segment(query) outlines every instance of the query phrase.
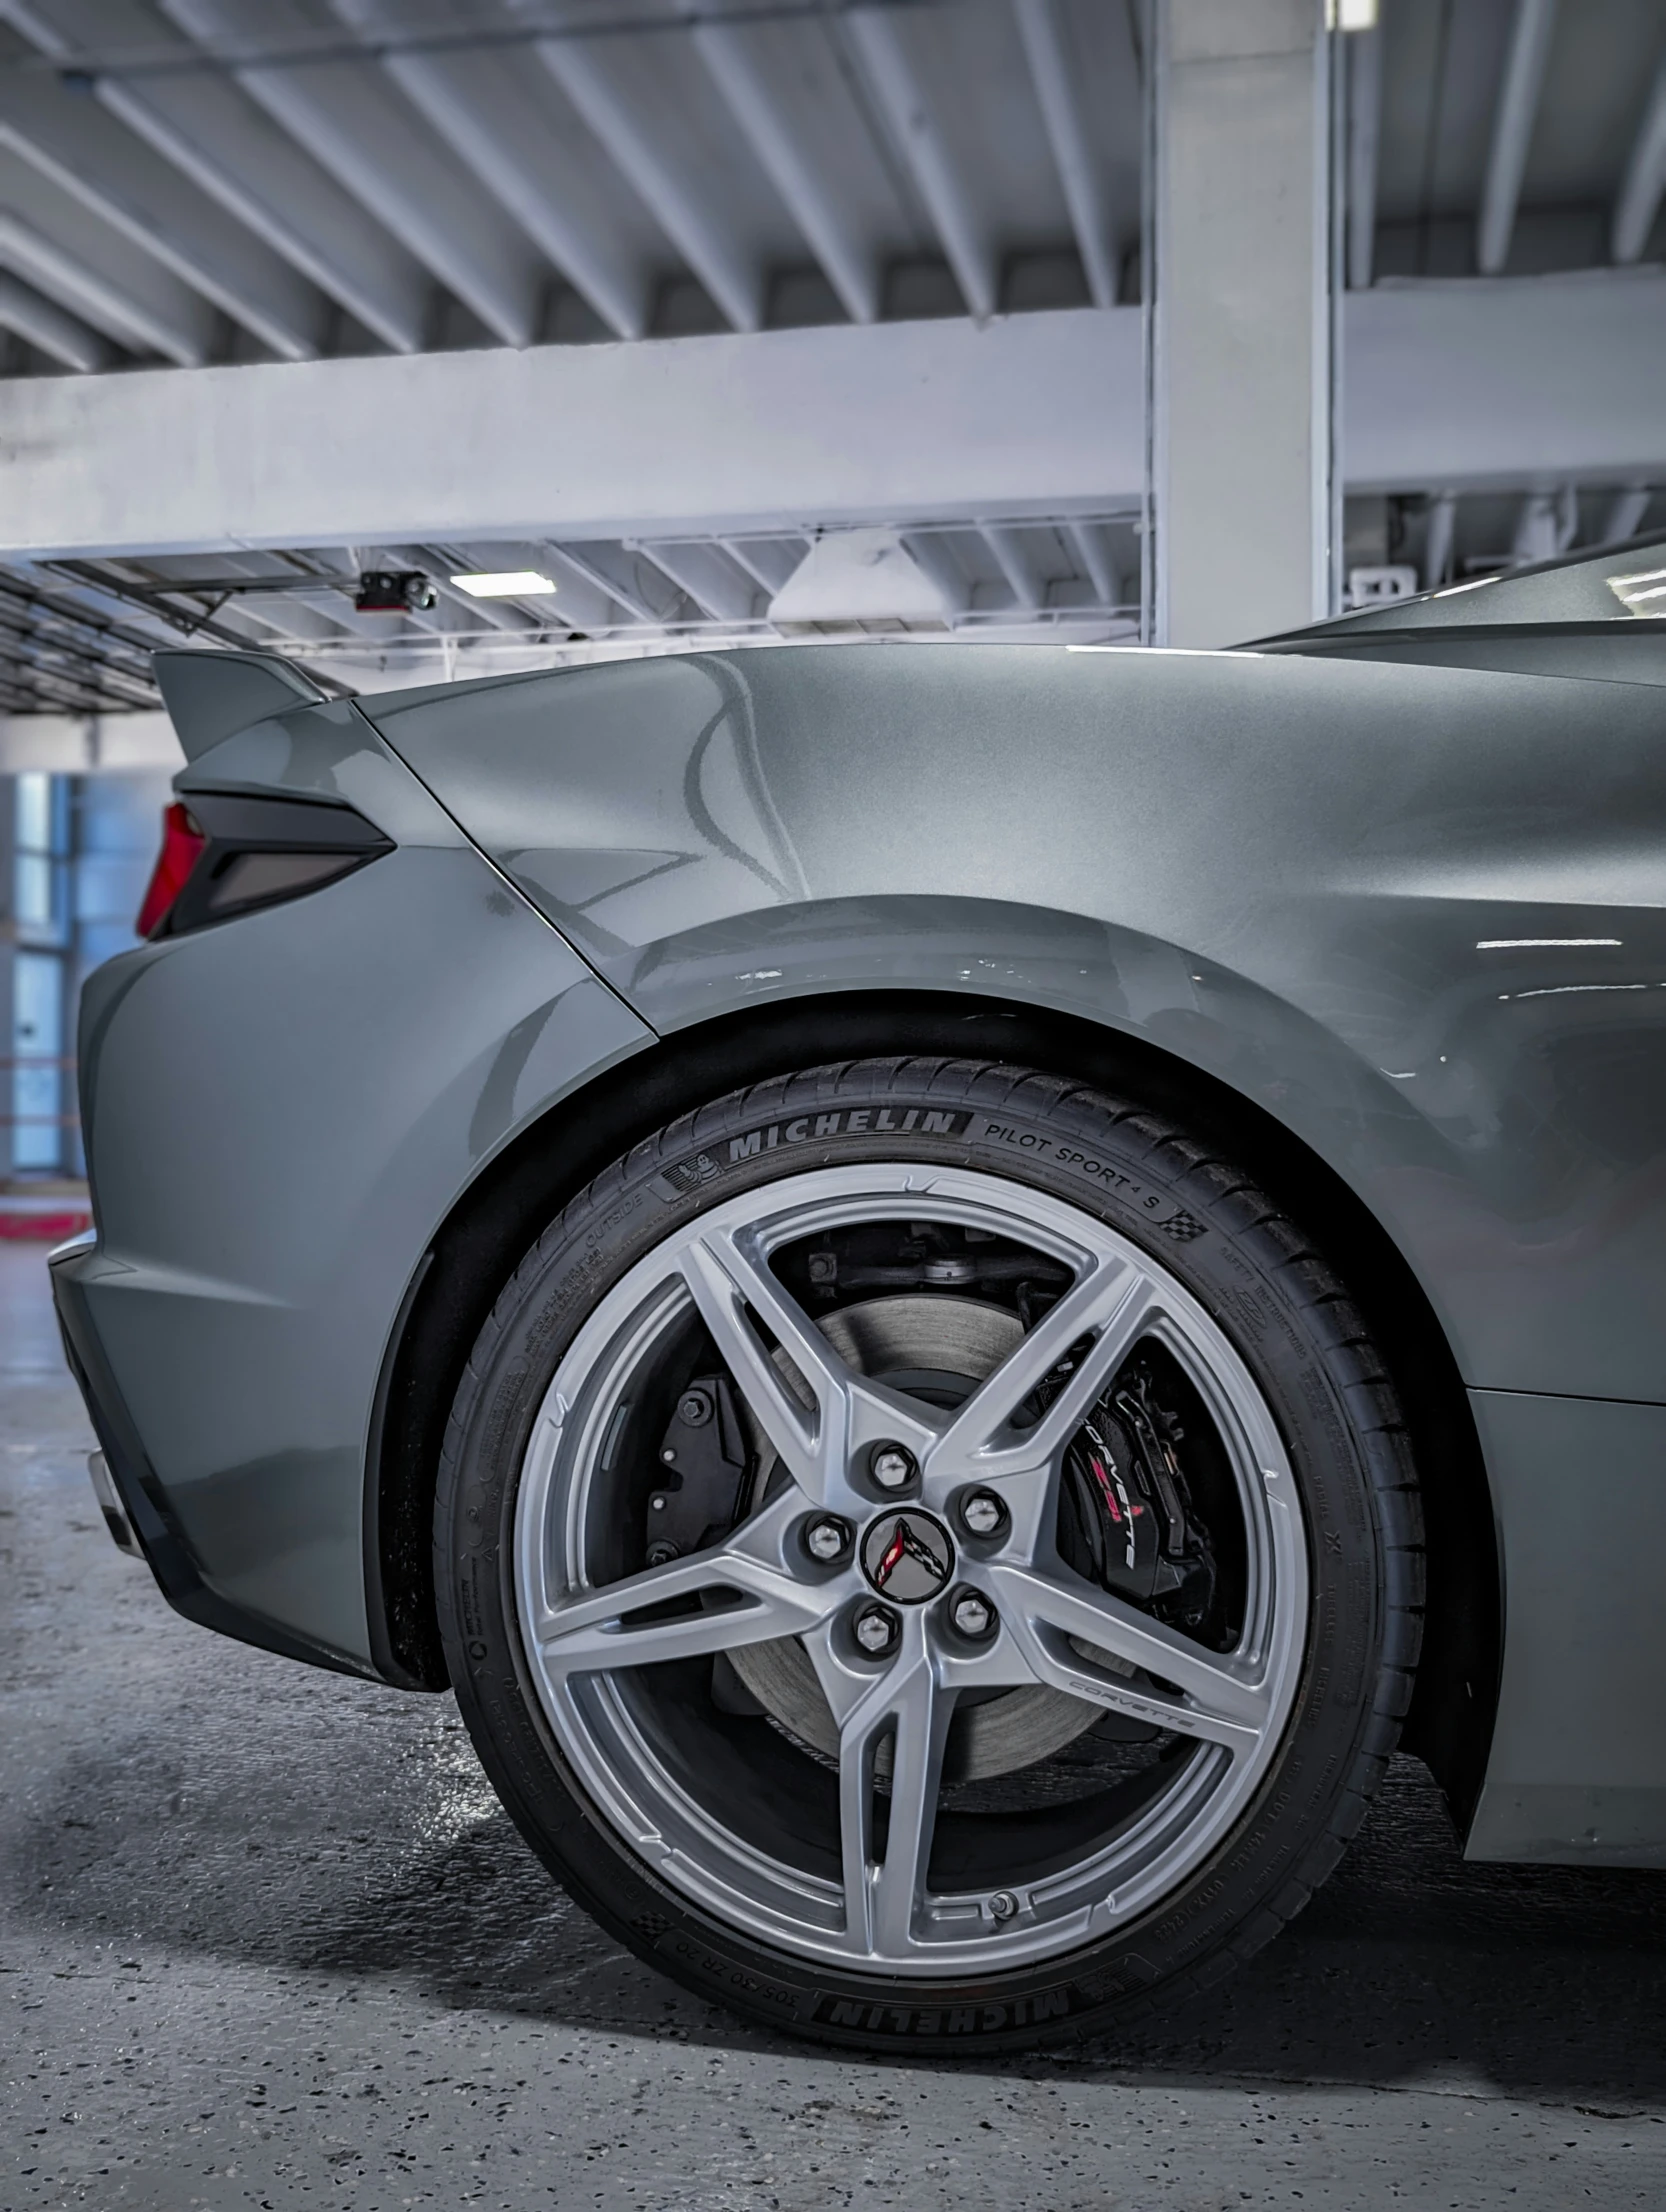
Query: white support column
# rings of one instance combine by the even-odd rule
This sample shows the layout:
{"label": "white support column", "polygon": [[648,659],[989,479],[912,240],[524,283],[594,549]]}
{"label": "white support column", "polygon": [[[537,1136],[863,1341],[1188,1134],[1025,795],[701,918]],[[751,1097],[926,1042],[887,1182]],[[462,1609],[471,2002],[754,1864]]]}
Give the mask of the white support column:
{"label": "white support column", "polygon": [[1321,0],[1152,0],[1154,48],[1149,74],[1150,528],[1155,643],[1205,648],[1295,627],[1329,612],[1332,598],[1335,231],[1332,222],[1331,61]]}

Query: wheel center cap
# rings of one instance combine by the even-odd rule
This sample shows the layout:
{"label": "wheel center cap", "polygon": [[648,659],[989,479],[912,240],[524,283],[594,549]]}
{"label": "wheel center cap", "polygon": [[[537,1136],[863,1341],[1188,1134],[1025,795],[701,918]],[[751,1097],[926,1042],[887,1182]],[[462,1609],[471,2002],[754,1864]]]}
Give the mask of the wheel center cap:
{"label": "wheel center cap", "polygon": [[878,1592],[893,1602],[912,1604],[927,1602],[946,1587],[953,1571],[954,1547],[946,1529],[929,1514],[911,1508],[883,1513],[872,1523],[862,1541],[861,1560],[866,1577]]}

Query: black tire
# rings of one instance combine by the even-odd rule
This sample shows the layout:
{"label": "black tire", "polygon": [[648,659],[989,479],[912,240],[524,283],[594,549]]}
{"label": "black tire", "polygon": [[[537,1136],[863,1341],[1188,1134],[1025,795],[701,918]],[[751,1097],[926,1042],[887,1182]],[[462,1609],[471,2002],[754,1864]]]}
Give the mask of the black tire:
{"label": "black tire", "polygon": [[[1278,1933],[1337,1865],[1393,1750],[1412,1690],[1423,1604],[1422,1523],[1411,1456],[1392,1382],[1339,1276],[1280,1208],[1218,1151],[1141,1107],[1048,1076],[996,1065],[899,1057],[808,1070],[722,1097],[661,1131],[596,1178],[539,1237],[499,1299],[468,1364],[447,1429],[435,1506],[435,1581],[450,1676],[477,1751],[504,1806],[557,1879],[617,1940],[689,1988],[773,2027],[875,2052],[987,2052],[1133,2020],[1207,1988]],[[545,1720],[521,1646],[510,1561],[517,1478],[535,1414],[561,1355],[600,1296],[681,1220],[784,1170],[882,1157],[977,1167],[1068,1200],[1153,1254],[1214,1317],[1257,1383],[1284,1439],[1307,1519],[1308,1637],[1293,1708],[1270,1768],[1237,1825],[1179,1892],[1074,1954],[1011,1972],[926,1984],[829,1969],[764,1944],[699,1908],[632,1854],[587,1797]],[[747,1153],[742,1134],[832,1110],[841,1133],[796,1147]],[[919,1108],[908,1136],[875,1136],[871,1121],[887,1106],[893,1126]],[[856,1134],[846,1110],[868,1108]],[[943,1133],[921,1133],[926,1110]]]}

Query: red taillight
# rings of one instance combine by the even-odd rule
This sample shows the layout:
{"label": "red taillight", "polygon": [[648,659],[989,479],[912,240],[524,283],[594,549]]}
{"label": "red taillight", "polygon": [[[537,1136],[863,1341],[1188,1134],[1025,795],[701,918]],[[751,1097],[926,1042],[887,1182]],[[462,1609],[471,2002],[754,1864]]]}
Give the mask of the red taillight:
{"label": "red taillight", "polygon": [[174,802],[165,808],[163,843],[137,918],[136,930],[143,939],[152,937],[160,928],[185,885],[207,840],[204,833],[183,803]]}

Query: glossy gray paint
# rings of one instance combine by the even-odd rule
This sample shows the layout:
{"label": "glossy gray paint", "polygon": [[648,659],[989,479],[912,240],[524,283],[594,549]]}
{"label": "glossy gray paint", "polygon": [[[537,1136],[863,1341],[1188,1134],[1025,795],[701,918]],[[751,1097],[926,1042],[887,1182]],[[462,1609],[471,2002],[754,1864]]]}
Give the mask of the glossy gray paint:
{"label": "glossy gray paint", "polygon": [[[1642,686],[1310,658],[827,646],[571,670],[473,691],[363,702],[391,743],[569,940],[656,1031],[807,992],[922,986],[1051,1006],[1145,1038],[1252,1097],[1334,1167],[1381,1221],[1422,1280],[1471,1386],[1666,1399],[1666,692]],[[1615,939],[1614,945],[1478,950],[1495,939]]]}
{"label": "glossy gray paint", "polygon": [[313,896],[124,956],[96,972],[83,999],[81,1048],[98,1243],[58,1262],[59,1293],[85,1316],[205,1585],[250,1621],[299,1636],[339,1662],[371,1669],[362,1530],[366,1432],[389,1329],[435,1227],[481,1164],[579,1079],[641,1043],[648,1033],[469,844],[350,707],[336,705],[234,736],[179,779],[180,788],[285,788],[346,796],[399,843],[396,851]]}
{"label": "glossy gray paint", "polygon": [[1509,1614],[1507,1657],[1487,1776],[1466,1843],[1467,1857],[1666,1867],[1666,1701],[1662,1700],[1661,1562],[1666,1556],[1666,1407],[1479,1391],[1471,1400],[1497,1496]]}
{"label": "glossy gray paint", "polygon": [[1562,679],[1575,678],[1657,686],[1666,685],[1666,628],[1593,623],[1532,628],[1477,624],[1451,630],[1379,627],[1366,635],[1304,634],[1298,643],[1280,644],[1275,650],[1366,661],[1487,670]]}
{"label": "glossy gray paint", "polygon": [[[370,1400],[401,1298],[435,1228],[505,1141],[653,1035],[817,993],[925,989],[1045,1006],[1140,1038],[1218,1078],[1282,1122],[1353,1187],[1417,1271],[1475,1397],[1505,1542],[1508,1630],[1499,1745],[1473,1846],[1492,1855],[1578,1856],[1627,1791],[1636,1853],[1649,1851],[1647,1793],[1666,1789],[1666,1743],[1624,1719],[1666,1668],[1666,1624],[1631,1606],[1623,1646],[1577,1629],[1604,1591],[1584,1557],[1562,1585],[1528,1523],[1551,1512],[1557,1469],[1533,1441],[1535,1413],[1566,1434],[1614,1548],[1639,1558],[1656,1536],[1657,1431],[1635,1411],[1666,1406],[1666,693],[1653,681],[1439,664],[1438,638],[1415,665],[1302,650],[1216,656],[1008,648],[812,647],[643,661],[294,710],[205,750],[179,786],[346,797],[400,847],[324,893],[114,962],[89,989],[83,1029],[99,1244],[64,1260],[206,1575],[234,1601],[363,1665],[369,1649],[357,1538]],[[1600,1763],[1587,1758],[1585,1713],[1605,1699],[1622,1715]]]}
{"label": "glossy gray paint", "polygon": [[303,672],[268,655],[176,649],[157,651],[152,657],[154,676],[187,760],[193,761],[227,737],[302,704],[321,701],[327,694]]}

